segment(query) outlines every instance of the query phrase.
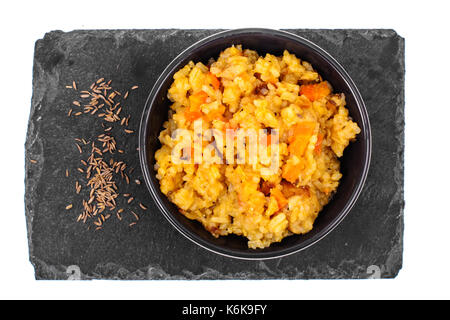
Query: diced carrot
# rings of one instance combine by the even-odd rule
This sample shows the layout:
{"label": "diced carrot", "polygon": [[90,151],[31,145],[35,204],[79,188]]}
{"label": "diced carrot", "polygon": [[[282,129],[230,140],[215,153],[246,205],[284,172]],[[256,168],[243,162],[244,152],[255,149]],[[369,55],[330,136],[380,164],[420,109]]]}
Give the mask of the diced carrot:
{"label": "diced carrot", "polygon": [[292,183],[295,183],[299,176],[303,168],[303,166],[299,165],[292,165],[288,163],[289,164],[284,165],[282,169],[282,177],[286,180]]}
{"label": "diced carrot", "polygon": [[288,138],[289,145],[288,148],[290,154],[295,155],[300,158],[304,153],[308,144],[310,139],[314,132],[316,124],[311,121],[303,121],[305,122],[298,123],[293,126],[292,131]]}
{"label": "diced carrot", "polygon": [[208,95],[207,93],[203,91],[199,91],[189,96],[190,108],[190,110],[191,112],[200,111],[200,106],[205,103],[208,97]]}
{"label": "diced carrot", "polygon": [[327,96],[331,93],[330,87],[326,81],[324,81],[317,84],[302,85],[300,88],[300,93],[301,95],[305,95],[310,101],[315,101]]}
{"label": "diced carrot", "polygon": [[319,133],[317,139],[317,141],[315,146],[314,151],[316,154],[320,154],[322,149],[322,144],[324,136],[323,134]]}
{"label": "diced carrot", "polygon": [[220,82],[218,78],[213,74],[210,72],[209,71],[208,76],[209,80],[214,89],[217,90],[220,88]]}
{"label": "diced carrot", "polygon": [[187,110],[184,112],[184,116],[186,120],[191,122],[196,120],[202,117],[202,112],[200,111],[191,111]]}
{"label": "diced carrot", "polygon": [[288,147],[290,154],[295,155],[298,157],[299,157],[303,156],[309,141],[305,136],[298,136]]}
{"label": "diced carrot", "polygon": [[294,141],[297,136],[301,135],[305,135],[309,136],[313,134],[316,125],[315,122],[311,121],[304,121],[299,123],[298,123],[293,126],[292,127],[289,132],[288,138],[288,142],[290,143]]}
{"label": "diced carrot", "polygon": [[288,203],[287,199],[284,196],[280,190],[275,188],[272,188],[270,191],[271,196],[273,196],[276,200],[278,204],[278,206],[280,210],[285,207]]}

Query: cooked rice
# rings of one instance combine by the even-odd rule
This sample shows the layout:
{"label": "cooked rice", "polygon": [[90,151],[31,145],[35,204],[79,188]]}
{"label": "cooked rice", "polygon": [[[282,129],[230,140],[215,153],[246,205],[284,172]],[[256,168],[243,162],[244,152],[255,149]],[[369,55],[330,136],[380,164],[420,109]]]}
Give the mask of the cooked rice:
{"label": "cooked rice", "polygon": [[[330,84],[321,78],[308,62],[303,61],[286,51],[279,57],[269,54],[260,57],[256,51],[242,49],[239,45],[225,49],[216,61],[211,61],[208,66],[201,63],[190,62],[174,75],[174,81],[167,95],[172,102],[169,118],[159,136],[162,146],[156,153],[156,168],[161,190],[180,210],[187,218],[197,220],[216,237],[235,234],[247,237],[249,248],[263,248],[292,234],[303,234],[310,231],[317,216],[337,188],[341,178],[339,158],[349,143],[361,130],[349,117],[344,94],[333,92]],[[279,129],[279,164],[275,174],[265,175],[262,158],[257,164],[174,163],[170,157],[176,142],[171,137],[175,129],[187,129],[193,136],[195,119],[203,120],[203,129],[214,128],[223,132],[227,129]]]}

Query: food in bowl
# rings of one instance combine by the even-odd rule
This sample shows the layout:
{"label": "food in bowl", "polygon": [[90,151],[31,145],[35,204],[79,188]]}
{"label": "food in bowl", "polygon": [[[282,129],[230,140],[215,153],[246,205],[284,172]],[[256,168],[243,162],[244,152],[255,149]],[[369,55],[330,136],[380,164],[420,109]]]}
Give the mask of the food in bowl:
{"label": "food in bowl", "polygon": [[248,248],[264,248],[293,234],[303,234],[312,230],[314,221],[322,209],[330,200],[337,188],[341,178],[339,157],[343,156],[343,151],[360,132],[358,125],[350,118],[343,93],[333,93],[331,85],[316,72],[309,63],[286,51],[279,57],[269,54],[260,57],[257,52],[238,45],[223,50],[217,60],[210,60],[207,64],[190,62],[175,74],[167,96],[172,102],[168,117],[159,136],[162,147],[155,153],[155,167],[161,190],[179,209],[180,213],[190,219],[197,220],[215,237],[237,234],[248,238]]}

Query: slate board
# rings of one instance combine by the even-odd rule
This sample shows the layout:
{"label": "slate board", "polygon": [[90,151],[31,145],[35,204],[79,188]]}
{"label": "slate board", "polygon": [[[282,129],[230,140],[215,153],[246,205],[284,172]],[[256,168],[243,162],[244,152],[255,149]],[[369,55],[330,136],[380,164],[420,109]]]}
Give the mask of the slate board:
{"label": "slate board", "polygon": [[[150,208],[135,227],[112,218],[101,231],[87,230],[86,226],[75,222],[80,200],[73,190],[81,157],[74,145],[74,137],[88,138],[99,134],[99,123],[95,117],[81,116],[76,119],[66,116],[77,93],[64,88],[75,80],[79,88],[86,88],[98,78],[112,79],[114,87],[124,92],[132,85],[140,86],[127,99],[127,111],[131,114],[130,127],[137,130],[141,113],[147,96],[159,74],[176,55],[191,44],[220,30],[83,30],[65,33],[58,31],[50,32],[36,42],[33,75],[33,95],[25,151],[26,163],[25,200],[30,260],[34,266],[36,279],[269,279],[394,278],[402,267],[403,232],[404,117],[404,39],[391,30],[287,30],[314,42],[330,53],[343,65],[360,89],[369,113],[373,137],[373,153],[370,171],[363,191],[354,208],[343,222],[327,237],[305,251],[283,258],[263,261],[244,261],[220,256],[200,248],[183,237],[165,219],[153,203],[145,186],[119,184],[119,188],[126,188]],[[117,140],[126,152],[124,158],[130,166],[137,167],[132,179],[140,178],[136,134],[126,135],[117,133]],[[74,208],[66,212],[65,205],[74,202]],[[65,168],[71,169],[69,178],[65,177]]]}

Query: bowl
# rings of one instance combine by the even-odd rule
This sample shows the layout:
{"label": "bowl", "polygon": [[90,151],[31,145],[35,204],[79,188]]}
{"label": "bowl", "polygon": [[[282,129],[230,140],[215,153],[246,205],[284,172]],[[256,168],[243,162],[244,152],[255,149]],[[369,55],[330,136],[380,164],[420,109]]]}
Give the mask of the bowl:
{"label": "bowl", "polygon": [[[208,250],[227,257],[254,260],[268,259],[281,257],[301,251],[316,243],[328,234],[343,220],[353,207],[363,187],[369,169],[371,152],[371,135],[369,119],[363,100],[356,86],[344,68],[327,52],[308,40],[290,33],[276,30],[255,28],[224,31],[205,38],[192,45],[177,56],[166,68],[157,80],[147,99],[141,120],[139,136],[139,154],[141,167],[146,185],[157,206],[173,227],[194,243]],[[217,58],[220,52],[233,44],[242,44],[243,48],[255,50],[261,55],[269,53],[279,56],[286,49],[301,59],[310,62],[323,78],[330,82],[336,92],[341,92],[345,94],[350,115],[361,129],[361,133],[357,136],[356,140],[347,147],[342,158],[340,157],[342,177],[340,184],[333,198],[320,212],[311,231],[303,235],[292,235],[264,249],[248,249],[246,238],[234,235],[215,238],[197,221],[190,220],[180,213],[175,205],[160,191],[159,182],[154,171],[155,153],[161,146],[158,137],[164,123],[167,119],[170,102],[166,95],[173,80],[173,75],[190,61],[207,63],[211,57]]]}

